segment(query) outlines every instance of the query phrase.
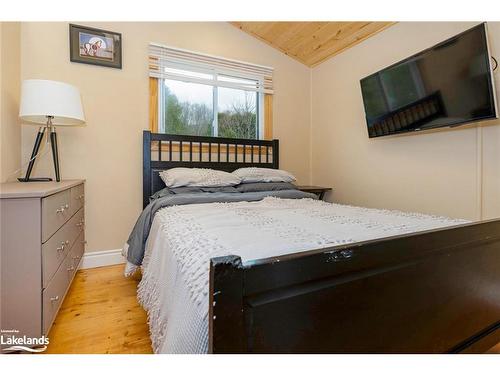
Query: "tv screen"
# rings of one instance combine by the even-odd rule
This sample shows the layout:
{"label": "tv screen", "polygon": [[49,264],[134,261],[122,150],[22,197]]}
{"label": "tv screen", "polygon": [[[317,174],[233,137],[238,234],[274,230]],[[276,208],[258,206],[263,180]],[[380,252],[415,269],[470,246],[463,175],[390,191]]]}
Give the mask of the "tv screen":
{"label": "tv screen", "polygon": [[493,82],[492,78],[485,23],[475,27],[361,80],[361,86],[369,137],[375,137],[434,128],[452,126],[497,117]]}

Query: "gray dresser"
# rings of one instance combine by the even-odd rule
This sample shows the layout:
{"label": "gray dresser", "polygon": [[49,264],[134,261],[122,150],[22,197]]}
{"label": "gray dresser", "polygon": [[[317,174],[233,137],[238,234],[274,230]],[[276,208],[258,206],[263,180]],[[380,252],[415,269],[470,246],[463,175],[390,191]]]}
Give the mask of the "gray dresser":
{"label": "gray dresser", "polygon": [[0,268],[1,272],[0,297],[0,329],[5,330],[17,330],[16,336],[38,337],[48,332],[77,270],[84,252],[85,240],[84,202],[85,197],[83,180],[69,180],[58,182],[6,183],[0,185]]}

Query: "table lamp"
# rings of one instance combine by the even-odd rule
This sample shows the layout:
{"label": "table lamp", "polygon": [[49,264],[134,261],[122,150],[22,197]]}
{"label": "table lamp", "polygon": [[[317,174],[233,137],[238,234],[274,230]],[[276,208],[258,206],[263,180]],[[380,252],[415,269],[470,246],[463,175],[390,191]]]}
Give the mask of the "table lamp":
{"label": "table lamp", "polygon": [[52,181],[52,178],[30,178],[31,173],[42,141],[47,131],[47,143],[50,138],[56,181],[60,182],[60,175],[57,143],[56,126],[72,126],[84,124],[85,120],[79,90],[74,86],[61,82],[47,80],[29,79],[22,82],[19,117],[24,121],[35,124],[45,124],[39,128],[25,177],[17,179],[22,182],[43,181]]}

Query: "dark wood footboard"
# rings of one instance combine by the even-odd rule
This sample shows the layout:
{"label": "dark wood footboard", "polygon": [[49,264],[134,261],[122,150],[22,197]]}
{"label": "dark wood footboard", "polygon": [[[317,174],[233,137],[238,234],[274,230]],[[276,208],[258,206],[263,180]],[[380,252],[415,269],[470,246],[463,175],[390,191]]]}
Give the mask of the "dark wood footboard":
{"label": "dark wood footboard", "polygon": [[482,352],[500,341],[500,219],[483,222],[300,253],[243,263],[239,257],[230,256],[211,259],[210,268],[210,335],[209,350],[213,353],[425,353]]}

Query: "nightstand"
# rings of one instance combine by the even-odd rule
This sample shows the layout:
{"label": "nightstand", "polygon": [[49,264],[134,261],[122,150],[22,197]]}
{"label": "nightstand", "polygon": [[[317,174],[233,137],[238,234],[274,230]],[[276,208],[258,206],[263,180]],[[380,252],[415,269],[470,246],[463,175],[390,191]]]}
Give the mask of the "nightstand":
{"label": "nightstand", "polygon": [[305,186],[297,186],[298,189],[304,192],[312,193],[317,195],[320,200],[323,200],[325,193],[332,190],[332,188],[327,187],[313,186],[309,186],[303,185]]}

